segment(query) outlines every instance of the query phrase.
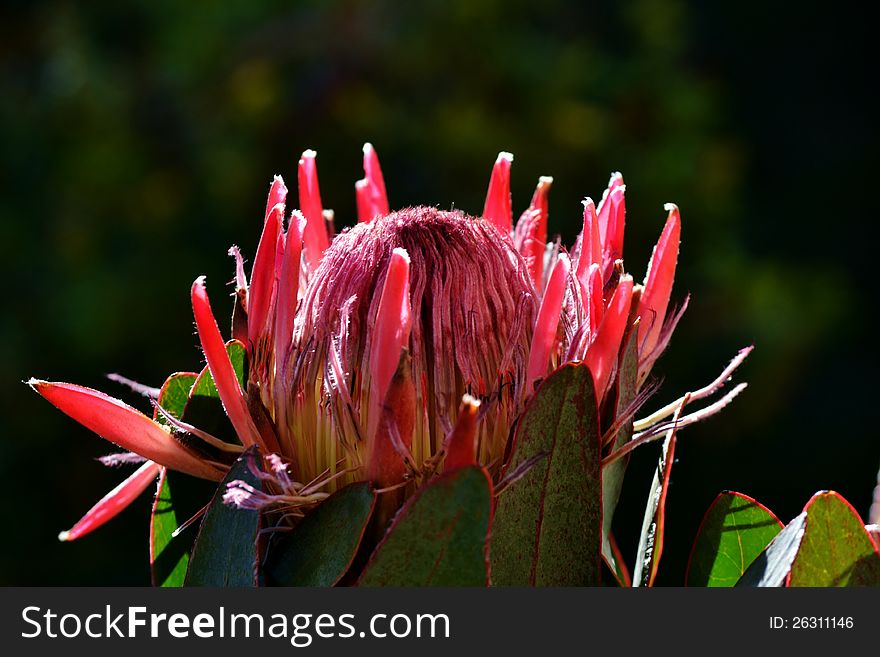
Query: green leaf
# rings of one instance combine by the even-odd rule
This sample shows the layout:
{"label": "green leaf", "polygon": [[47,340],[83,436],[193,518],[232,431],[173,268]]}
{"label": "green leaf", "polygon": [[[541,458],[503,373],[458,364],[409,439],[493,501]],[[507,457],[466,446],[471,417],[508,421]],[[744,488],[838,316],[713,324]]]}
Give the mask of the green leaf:
{"label": "green leaf", "polygon": [[730,587],[736,584],[750,565],[779,533],[783,526],[776,516],[765,507],[750,497],[734,492],[726,492],[718,495],[705,514],[693,545],[686,575],[686,586]]}
{"label": "green leaf", "polygon": [[600,559],[602,540],[602,521],[600,443],[597,406],[592,377],[588,368],[581,364],[568,364],[556,371],[543,382],[528,405],[515,433],[513,450],[508,471],[542,453],[546,455],[524,476],[499,496],[493,525],[491,555],[492,584],[505,586],[540,586],[599,585],[601,576]]}
{"label": "green leaf", "polygon": [[800,546],[803,537],[806,521],[806,512],[802,512],[783,529],[770,543],[767,547],[751,564],[737,583],[736,587],[780,587],[784,585],[794,559]]}
{"label": "green leaf", "polygon": [[259,450],[254,446],[245,451],[233,465],[219,486],[204,516],[193,550],[186,576],[185,586],[247,587],[254,586],[256,582],[257,550],[256,544],[260,525],[260,515],[258,511],[245,510],[226,505],[222,499],[229,482],[240,479],[261,491],[261,482],[250,469],[250,463],[260,468]]}
{"label": "green leaf", "polygon": [[[624,564],[618,563],[611,545],[611,529],[613,518],[619,499],[626,469],[629,462],[629,454],[612,462],[602,470],[602,501],[603,505],[602,524],[602,555],[620,585],[624,585],[630,580]],[[618,380],[616,411],[618,416],[625,412],[634,401],[638,393],[638,324],[632,328],[626,347],[623,352]],[[630,441],[633,434],[633,423],[631,419],[617,432],[609,448],[608,454]]]}
{"label": "green leaf", "polygon": [[485,586],[488,578],[486,553],[491,512],[492,494],[491,482],[485,470],[477,466],[466,466],[441,475],[416,492],[398,513],[383,540],[376,549],[359,581],[360,586]]}
{"label": "green leaf", "polygon": [[805,532],[791,569],[789,585],[793,587],[862,586],[880,586],[880,555],[865,528],[862,519],[849,503],[835,491],[819,492],[810,500],[805,508],[807,515]]}
{"label": "green leaf", "polygon": [[186,538],[182,536],[173,537],[172,535],[179,525],[171,492],[167,469],[162,468],[159,480],[158,491],[152,508],[150,532],[150,544],[151,576],[153,585],[163,587],[179,587],[183,585],[189,558],[189,552]]}
{"label": "green leaf", "polygon": [[[220,439],[234,444],[239,442],[237,435],[223,408],[219,395],[209,369],[207,365],[198,376],[192,387],[184,412],[184,421]],[[247,361],[246,350],[243,344],[236,340],[231,340],[226,344],[226,348],[242,389],[246,389]]]}
{"label": "green leaf", "polygon": [[[168,414],[177,419],[182,419],[191,390],[196,381],[198,375],[194,373],[176,373],[169,376],[164,383],[161,389],[156,403],[165,410]],[[154,418],[159,424],[167,425],[168,423],[165,417],[155,411]]]}
{"label": "green leaf", "polygon": [[[246,372],[247,358],[245,346],[239,340],[230,340],[226,345],[226,349],[236,375],[243,390],[246,390]],[[218,398],[219,400],[219,395],[213,380],[207,367],[206,366],[199,376],[199,382],[192,390],[192,395],[197,395]]]}
{"label": "green leaf", "polygon": [[[188,562],[191,537],[184,535],[172,536],[182,519],[178,518],[176,506],[171,494],[170,473],[162,467],[156,496],[152,507],[150,529],[150,554],[152,582],[154,586],[169,587],[177,587],[182,586]],[[168,414],[177,419],[182,417],[190,391],[197,378],[196,373],[175,373],[168,377],[161,388],[157,402]],[[154,419],[161,424],[168,424],[165,418],[155,410]]]}
{"label": "green leaf", "polygon": [[[177,528],[200,511],[213,490],[207,483],[163,469],[151,517],[151,577],[155,586],[182,586],[194,538],[194,531],[184,530],[176,536],[171,536]],[[201,373],[177,373],[170,376],[162,386],[157,402],[172,417],[183,420],[213,434],[236,443],[237,438],[219,400],[219,396],[209,370],[206,366]],[[242,343],[232,340],[225,345],[240,383],[244,386],[246,373],[246,351]],[[167,420],[156,411],[153,418],[161,424],[168,424]]]}
{"label": "green leaf", "polygon": [[360,482],[349,485],[330,496],[304,518],[294,530],[272,546],[265,569],[266,583],[272,586],[307,586],[326,587],[335,585],[348,570],[357,552],[376,501],[376,493],[368,482]]}

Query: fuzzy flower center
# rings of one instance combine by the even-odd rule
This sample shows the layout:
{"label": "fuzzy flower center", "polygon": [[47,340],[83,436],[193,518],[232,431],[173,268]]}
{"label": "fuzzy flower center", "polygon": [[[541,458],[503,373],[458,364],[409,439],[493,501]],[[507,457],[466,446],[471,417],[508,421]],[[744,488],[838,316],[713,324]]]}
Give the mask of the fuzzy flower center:
{"label": "fuzzy flower center", "polygon": [[536,297],[525,262],[510,240],[487,221],[461,213],[414,206],[357,225],[336,237],[311,279],[297,313],[291,353],[286,370],[277,373],[292,380],[292,397],[287,426],[280,429],[303,480],[327,470],[364,466],[364,446],[371,426],[368,401],[375,363],[370,362],[381,293],[394,249],[404,248],[410,257],[409,291],[412,322],[409,343],[401,354],[387,355],[399,360],[398,372],[414,391],[415,421],[401,423],[397,430],[413,434],[398,437],[408,446],[416,466],[436,455],[454,426],[462,396],[468,394],[482,401],[477,458],[487,466],[499,462],[524,391],[528,354],[537,307]]}

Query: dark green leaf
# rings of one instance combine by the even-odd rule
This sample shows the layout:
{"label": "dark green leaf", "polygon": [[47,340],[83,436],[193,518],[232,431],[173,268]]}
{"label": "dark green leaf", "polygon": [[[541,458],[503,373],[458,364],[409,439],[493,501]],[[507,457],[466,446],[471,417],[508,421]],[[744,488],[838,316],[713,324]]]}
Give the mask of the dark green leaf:
{"label": "dark green leaf", "polygon": [[[613,517],[619,499],[625,473],[629,460],[629,454],[612,462],[602,470],[602,494],[603,510],[602,555],[614,574],[619,584],[623,585],[630,579],[623,563],[618,564],[611,546],[610,536]],[[618,416],[625,412],[635,400],[638,392],[638,324],[631,331],[629,339],[623,352],[618,380],[616,411]],[[629,442],[633,434],[633,422],[630,420],[618,431],[610,445],[609,453]]]}
{"label": "dark green leaf", "polygon": [[852,506],[838,493],[827,491],[816,494],[808,503],[805,509],[807,515],[805,532],[798,552],[791,567],[789,586],[796,587],[859,586],[880,586],[880,555],[864,527],[864,523]]}
{"label": "dark green leaf", "polygon": [[782,529],[783,525],[768,509],[751,498],[736,492],[726,492],[719,495],[707,510],[697,534],[691,553],[686,578],[686,586],[730,587],[736,584],[750,565]]}
{"label": "dark green leaf", "polygon": [[570,364],[559,369],[544,381],[529,404],[516,430],[514,447],[508,471],[541,453],[547,454],[527,474],[499,496],[492,533],[491,559],[493,584],[507,586],[540,586],[595,585],[600,583],[601,532],[602,528],[601,475],[598,415],[592,376],[586,365]]}
{"label": "dark green leaf", "polygon": [[487,546],[491,509],[492,488],[488,475],[479,466],[466,466],[441,475],[416,492],[395,518],[385,537],[372,556],[359,582],[360,586],[485,586],[487,582]]}
{"label": "dark green leaf", "polygon": [[376,501],[376,494],[369,482],[358,482],[350,485],[334,493],[304,518],[293,531],[272,545],[265,569],[266,583],[273,586],[310,586],[323,587],[335,585],[348,569],[357,552]]}
{"label": "dark green leaf", "polygon": [[767,547],[751,564],[737,583],[736,587],[780,587],[784,585],[801,542],[806,522],[806,512],[802,512],[783,529],[771,542]]}
{"label": "dark green leaf", "polygon": [[250,462],[260,468],[259,452],[256,447],[251,447],[235,462],[218,488],[204,516],[193,550],[186,576],[185,586],[247,587],[256,585],[257,550],[256,545],[260,524],[260,512],[240,509],[225,504],[222,499],[229,482],[240,479],[261,491],[261,482],[250,469]]}

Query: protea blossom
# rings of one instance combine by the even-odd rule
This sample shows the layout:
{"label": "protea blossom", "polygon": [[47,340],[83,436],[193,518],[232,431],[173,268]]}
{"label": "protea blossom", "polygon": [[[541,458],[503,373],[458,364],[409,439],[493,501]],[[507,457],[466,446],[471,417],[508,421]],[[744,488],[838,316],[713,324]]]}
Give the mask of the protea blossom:
{"label": "protea blossom", "polygon": [[[480,216],[417,206],[391,212],[376,151],[368,143],[364,148],[364,178],[356,183],[358,222],[334,236],[333,215],[322,206],[314,151],[304,152],[298,166],[298,210],[288,211],[288,190],[281,177],[274,177],[261,221],[262,232],[248,281],[242,258],[236,247],[236,288],[231,337],[246,345],[248,368],[246,387],[237,379],[202,276],[190,288],[195,322],[207,366],[239,442],[226,441],[157,410],[155,419],[96,390],[32,379],[30,385],[58,408],[103,437],[146,460],[135,473],[100,502],[62,539],[76,539],[111,518],[147,487],[162,467],[220,481],[234,456],[253,444],[269,459],[270,485],[261,493],[239,481],[230,484],[227,501],[247,508],[294,508],[293,522],[346,482],[371,480],[390,512],[423,483],[442,471],[477,462],[497,483],[504,475],[509,442],[518,420],[542,380],[566,363],[583,361],[592,373],[603,430],[631,418],[637,406],[619,411],[605,401],[614,389],[624,341],[636,335],[640,386],[665,347],[686,304],[673,312],[670,300],[680,242],[681,220],[678,208],[671,203],[642,285],[623,266],[626,187],[620,174],[614,173],[599,203],[583,200],[583,229],[571,250],[548,238],[548,195],[553,179],[541,177],[529,205],[514,224],[510,188],[511,154],[500,153],[492,171],[485,205]],[[677,428],[716,412],[742,389],[740,385],[715,404],[687,416],[680,413],[683,403],[704,398],[719,388],[747,352],[743,352],[714,383],[634,424],[638,432],[625,451],[668,430],[673,412]],[[610,462],[622,455],[607,453]]]}

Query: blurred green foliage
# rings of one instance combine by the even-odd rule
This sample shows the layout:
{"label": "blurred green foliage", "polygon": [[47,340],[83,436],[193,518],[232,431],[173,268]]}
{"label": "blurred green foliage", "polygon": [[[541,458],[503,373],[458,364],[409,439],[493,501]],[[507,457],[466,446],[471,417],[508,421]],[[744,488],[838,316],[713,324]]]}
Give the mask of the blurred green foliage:
{"label": "blurred green foliage", "polygon": [[[147,584],[147,496],[113,524],[80,542],[62,546],[54,537],[124,476],[89,460],[109,449],[19,384],[32,375],[114,390],[102,375],[113,370],[156,386],[168,372],[201,366],[188,307],[189,283],[203,273],[217,286],[233,277],[225,249],[234,242],[253,255],[270,176],[280,172],[293,184],[298,153],[317,148],[323,198],[342,225],[351,223],[362,141],[372,141],[380,153],[392,205],[429,204],[480,211],[492,161],[499,150],[514,151],[513,188],[515,207],[525,208],[538,175],[554,175],[550,224],[570,244],[578,229],[582,196],[599,198],[611,170],[622,170],[628,185],[627,267],[640,277],[665,217],[661,204],[675,200],[682,209],[684,229],[676,295],[694,294],[688,312],[660,368],[666,380],[656,404],[710,380],[740,345],[758,345],[741,374],[752,386],[724,416],[683,434],[669,502],[667,544],[659,582],[681,584],[686,557],[702,512],[720,489],[736,489],[755,496],[784,518],[794,516],[816,488],[836,488],[866,513],[880,452],[868,415],[872,399],[869,270],[874,257],[860,223],[868,219],[876,109],[867,87],[867,22],[846,22],[843,7],[832,16],[801,2],[793,9],[756,3],[688,3],[678,0],[591,3],[464,0],[421,2],[174,2],[80,3],[61,1],[5,4],[0,11],[0,214],[6,299],[0,327],[3,413],[0,471],[5,488],[0,584]],[[632,556],[655,455],[648,449],[633,462],[621,508],[619,543]]]}

